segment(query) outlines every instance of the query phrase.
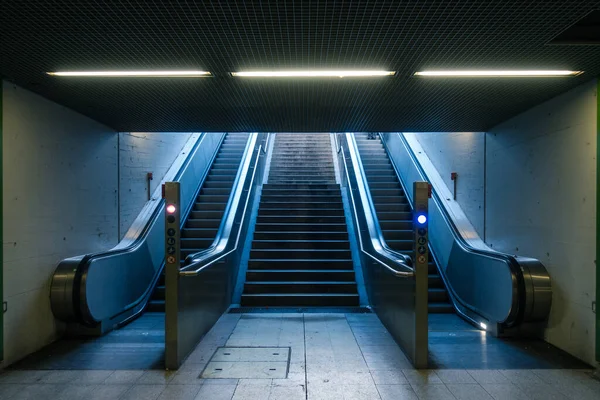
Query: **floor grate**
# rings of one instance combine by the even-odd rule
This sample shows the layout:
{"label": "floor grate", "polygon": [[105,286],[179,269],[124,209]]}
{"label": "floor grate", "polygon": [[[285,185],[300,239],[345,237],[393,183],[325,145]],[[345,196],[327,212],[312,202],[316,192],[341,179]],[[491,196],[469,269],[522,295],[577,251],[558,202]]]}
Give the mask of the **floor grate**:
{"label": "floor grate", "polygon": [[208,379],[262,379],[277,378],[282,379],[287,377],[289,366],[291,351],[291,347],[219,347],[216,351],[199,378]]}

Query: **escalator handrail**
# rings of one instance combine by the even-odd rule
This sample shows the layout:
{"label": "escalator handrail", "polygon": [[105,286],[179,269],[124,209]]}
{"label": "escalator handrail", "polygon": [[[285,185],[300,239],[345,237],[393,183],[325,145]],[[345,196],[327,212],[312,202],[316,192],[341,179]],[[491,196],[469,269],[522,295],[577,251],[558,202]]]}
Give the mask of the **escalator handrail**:
{"label": "escalator handrail", "polygon": [[[233,252],[238,248],[239,243],[242,230],[241,223],[236,236],[235,241],[230,249],[226,251],[231,239],[231,235],[235,221],[235,216],[245,190],[247,192],[240,222],[244,220],[250,200],[251,189],[254,184],[257,172],[259,162],[263,153],[263,147],[262,143],[255,153],[254,149],[257,141],[258,133],[253,133],[249,139],[243,159],[233,184],[234,191],[231,195],[225,209],[226,211],[221,223],[213,244],[208,248],[200,252],[189,255],[186,259],[186,265],[180,269],[179,276],[196,276],[202,273],[206,269]],[[251,166],[252,158],[255,158],[249,185],[247,190],[245,189],[248,172]]]}
{"label": "escalator handrail", "polygon": [[[154,221],[158,218],[161,211],[161,208],[164,204],[164,199],[160,199],[157,203],[153,212],[148,219],[144,227],[140,232],[137,238],[132,241],[127,247],[119,247],[119,244],[108,250],[101,251],[94,253],[86,254],[81,260],[80,264],[83,264],[96,257],[110,255],[116,255],[132,251],[136,249],[147,235],[149,227],[153,225]],[[197,149],[200,147],[201,143],[206,136],[206,133],[202,133],[202,136],[198,138],[197,142],[189,153],[176,175],[173,180],[177,181],[190,162]],[[214,156],[216,156],[216,151]]]}
{"label": "escalator handrail", "polygon": [[[76,266],[76,270],[73,287],[73,309],[76,320],[83,322],[84,324],[93,325],[95,320],[86,310],[82,309],[82,297],[81,292],[85,293],[85,288],[82,287],[86,280],[87,271],[92,260],[96,258],[114,256],[134,252],[142,245],[148,234],[150,229],[161,215],[164,208],[165,200],[161,198],[156,204],[155,208],[143,228],[135,239],[128,245],[124,247],[119,247],[119,244],[112,249],[84,255]],[[189,165],[197,151],[207,134],[203,132],[182,164],[179,170],[173,179],[177,181]],[[149,293],[154,289],[154,284],[157,279],[153,279],[153,284],[149,286],[140,297],[134,301],[126,305],[118,315],[119,315],[138,306],[144,299],[148,298]],[[224,134],[217,149],[214,153],[210,164],[212,164],[224,139]],[[210,169],[209,167],[200,181],[203,183]],[[156,275],[158,277],[162,268],[161,266]]]}
{"label": "escalator handrail", "polygon": [[[412,266],[412,260],[409,256],[391,249],[387,244],[383,236],[383,233],[380,227],[375,206],[369,189],[368,182],[363,166],[362,159],[353,133],[346,133],[346,138],[349,152],[352,160],[358,187],[361,194],[361,198],[363,203],[363,209],[369,212],[368,216],[372,222],[373,232],[377,242],[381,245],[382,251],[392,256],[392,258],[398,258],[414,273]],[[369,208],[364,208],[365,204]]]}
{"label": "escalator handrail", "polygon": [[[165,200],[161,198],[156,203],[152,212],[149,216],[143,227],[134,239],[128,238],[124,238],[117,245],[110,249],[88,254],[81,256],[68,258],[60,262],[59,265],[70,260],[76,260],[81,257],[73,268],[74,272],[73,278],[72,291],[71,309],[75,320],[86,325],[94,326],[98,321],[90,314],[85,296],[87,275],[91,262],[97,258],[112,257],[135,252],[143,245],[152,227],[160,216],[164,208]],[[207,133],[201,133],[196,142],[189,152],[173,179],[178,180],[186,169],[191,164],[193,158],[207,136]],[[142,295],[132,302],[126,305],[119,313],[114,315],[113,318],[126,312],[140,305],[144,300],[149,298],[149,294],[153,289],[162,269],[162,265],[158,270],[155,278]],[[218,149],[223,141],[225,135],[223,135],[217,148]],[[217,155],[218,151],[214,151],[211,162]],[[201,181],[204,181],[208,172],[207,170]],[[126,246],[121,245],[126,241],[130,241]]]}
{"label": "escalator handrail", "polygon": [[[389,265],[373,255],[365,249],[364,241],[361,232],[360,226],[355,227],[358,235],[360,250],[369,257],[381,265],[389,272],[397,277],[406,278],[410,278],[414,277],[414,270],[406,261],[406,256],[390,249],[381,242],[382,234],[378,224],[373,224],[368,231],[374,230],[378,233],[370,239],[379,241],[380,247],[383,251],[375,249],[378,254],[406,270],[398,270]],[[340,143],[338,153],[340,153],[343,160],[345,176],[349,189],[350,198],[355,219],[359,225],[359,219],[357,211],[356,202],[351,184],[349,171],[346,159],[346,155],[343,147]],[[357,181],[357,184],[363,200],[363,209],[367,210],[364,206],[365,200],[363,196],[365,191]],[[367,218],[367,224],[377,221],[373,218],[372,209],[368,208],[371,212],[370,218]],[[355,168],[355,177],[356,175],[356,164],[353,158],[353,165]],[[350,159],[353,156],[349,155]]]}
{"label": "escalator handrail", "polygon": [[[505,321],[499,321],[508,325],[509,327],[520,323],[524,316],[524,307],[520,306],[525,300],[525,289],[524,278],[519,263],[515,257],[492,249],[486,250],[474,248],[463,238],[443,203],[440,199],[438,194],[433,188],[432,193],[432,199],[440,211],[445,223],[449,226],[455,241],[463,251],[492,259],[500,260],[506,262],[517,285],[518,296],[513,301],[513,305],[510,312]],[[413,164],[414,164],[422,178],[429,182],[429,178],[420,164],[406,138],[401,133],[397,133],[401,141],[407,150]],[[452,286],[447,284],[448,280],[443,271],[439,270],[440,274],[446,285],[448,290],[452,291],[452,296],[464,307],[477,314],[482,315],[481,311],[461,299],[452,288]],[[384,147],[393,167],[395,173],[404,186],[406,186],[395,164],[389,154],[385,139],[380,135]]]}
{"label": "escalator handrail", "polygon": [[271,135],[270,131],[268,134],[267,132],[267,138],[263,147],[261,144],[261,147],[263,154],[266,154],[268,150]]}

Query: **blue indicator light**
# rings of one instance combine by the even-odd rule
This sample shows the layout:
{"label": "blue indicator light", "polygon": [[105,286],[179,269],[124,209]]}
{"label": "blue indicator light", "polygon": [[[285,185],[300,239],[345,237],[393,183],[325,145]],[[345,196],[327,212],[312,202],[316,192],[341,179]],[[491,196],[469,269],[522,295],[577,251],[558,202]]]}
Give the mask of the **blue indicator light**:
{"label": "blue indicator light", "polygon": [[427,217],[424,215],[422,214],[417,217],[417,222],[420,224],[425,224],[427,221]]}

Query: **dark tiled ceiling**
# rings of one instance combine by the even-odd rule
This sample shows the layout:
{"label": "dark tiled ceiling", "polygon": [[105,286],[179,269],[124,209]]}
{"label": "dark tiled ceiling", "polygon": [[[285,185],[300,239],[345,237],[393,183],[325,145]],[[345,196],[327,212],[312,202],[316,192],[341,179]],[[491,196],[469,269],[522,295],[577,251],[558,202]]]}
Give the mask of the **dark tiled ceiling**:
{"label": "dark tiled ceiling", "polygon": [[[298,1],[235,2],[231,1],[40,1],[4,0],[0,2],[0,73],[7,79],[121,131],[437,131],[484,130],[528,108],[600,75],[600,46],[546,45],[550,40],[600,5],[600,1]],[[368,79],[292,80],[245,80],[228,76],[229,71],[262,68],[379,68],[399,72],[395,77]],[[505,68],[541,68],[586,70],[585,74],[575,78],[482,79],[425,79],[411,76],[417,70],[439,68]],[[44,76],[45,71],[99,69],[201,68],[214,72],[214,78],[192,79],[69,79]]]}

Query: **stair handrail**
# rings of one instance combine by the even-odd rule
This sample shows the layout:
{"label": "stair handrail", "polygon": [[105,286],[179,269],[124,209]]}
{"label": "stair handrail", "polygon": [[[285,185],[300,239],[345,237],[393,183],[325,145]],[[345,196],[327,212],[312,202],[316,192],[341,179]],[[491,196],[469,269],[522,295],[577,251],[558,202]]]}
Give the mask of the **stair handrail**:
{"label": "stair handrail", "polygon": [[[378,255],[392,262],[405,270],[399,270],[389,265],[375,256],[365,249],[365,243],[361,231],[360,226],[355,227],[358,235],[358,241],[361,252],[380,264],[389,272],[397,277],[406,278],[411,278],[415,276],[414,268],[411,266],[412,260],[408,256],[390,249],[385,242],[380,227],[376,218],[373,218],[374,212],[374,206],[369,191],[365,190],[365,186],[366,178],[362,166],[362,162],[359,162],[358,155],[353,135],[346,133],[346,141],[348,145],[349,156],[352,161],[353,168],[357,179],[357,183],[370,237],[373,248]],[[340,144],[339,151],[343,160],[345,176],[349,189],[350,198],[356,223],[360,225],[356,203],[350,179],[350,176],[343,145]]]}
{"label": "stair handrail", "polygon": [[248,192],[246,196],[241,218],[240,221],[244,221],[248,208],[251,190],[244,187],[251,164],[252,159],[256,153],[256,157],[252,166],[252,173],[248,187],[252,188],[257,172],[259,162],[261,158],[261,154],[267,154],[263,152],[263,145],[261,144],[255,153],[254,149],[257,141],[258,133],[252,133],[245,150],[244,155],[233,184],[234,192],[230,196],[227,204],[225,208],[226,212],[222,220],[214,241],[209,248],[200,252],[190,255],[186,257],[185,266],[180,269],[179,276],[196,276],[202,273],[202,271],[213,265],[218,261],[237,250],[239,244],[242,228],[238,229],[233,246],[228,250],[226,250],[230,242],[230,236],[232,232],[235,221],[236,212],[239,206],[244,191]]}

